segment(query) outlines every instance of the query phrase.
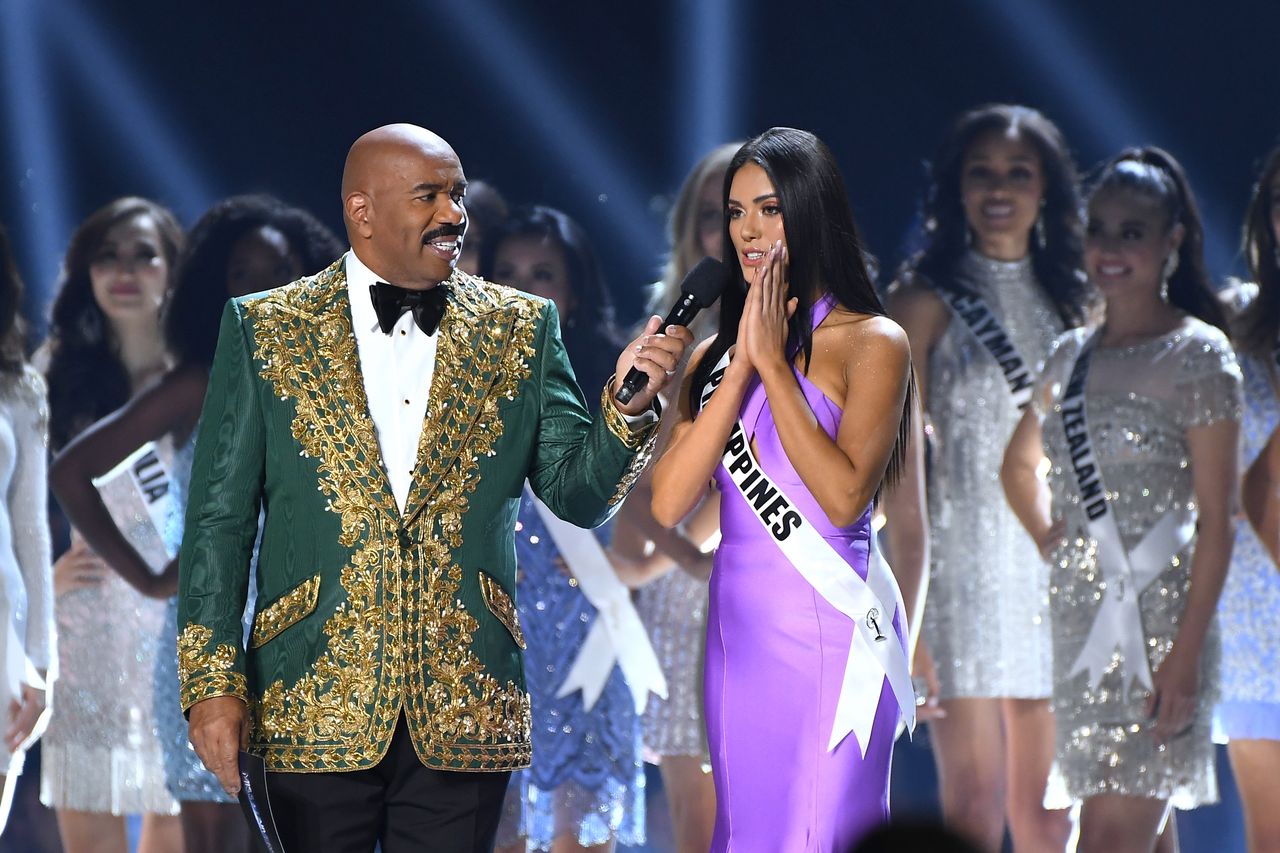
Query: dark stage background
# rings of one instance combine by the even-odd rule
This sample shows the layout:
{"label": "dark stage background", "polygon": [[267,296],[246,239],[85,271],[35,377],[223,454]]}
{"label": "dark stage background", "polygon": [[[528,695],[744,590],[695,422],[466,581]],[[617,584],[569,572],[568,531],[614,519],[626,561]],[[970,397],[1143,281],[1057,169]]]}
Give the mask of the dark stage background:
{"label": "dark stage background", "polygon": [[[770,3],[763,0],[648,0],[638,3],[384,0],[362,4],[266,0],[0,0],[0,219],[14,236],[37,332],[43,324],[62,251],[76,222],[116,195],[144,194],[172,206],[188,226],[214,199],[259,189],[309,208],[340,230],[338,183],[345,150],[359,133],[386,122],[411,121],[436,129],[457,148],[469,177],[490,180],[513,202],[540,202],[563,208],[582,221],[594,239],[625,319],[639,312],[641,285],[656,278],[664,250],[664,222],[671,197],[692,162],[713,145],[781,123],[814,130],[828,142],[841,162],[861,226],[887,271],[899,262],[923,191],[923,165],[955,113],[995,99],[1038,106],[1062,126],[1082,166],[1090,166],[1126,144],[1160,143],[1184,161],[1207,215],[1209,264],[1217,276],[1239,271],[1237,233],[1256,164],[1280,132],[1279,4],[1268,0],[922,0]],[[1237,850],[1238,816],[1232,804],[1196,815],[1207,835],[1184,834],[1184,850]],[[903,753],[910,766],[895,785],[900,804],[931,807],[928,759],[918,746]]]}
{"label": "dark stage background", "polygon": [[347,145],[364,130],[397,119],[428,125],[454,143],[470,178],[490,179],[514,202],[535,201],[561,207],[583,221],[594,238],[624,315],[639,308],[639,285],[656,277],[664,247],[663,222],[671,197],[691,163],[714,144],[784,123],[817,131],[839,156],[867,242],[890,270],[898,261],[922,191],[923,165],[956,112],[983,101],[1004,100],[1036,105],[1061,124],[1083,167],[1094,164],[1123,145],[1156,142],[1184,159],[1208,219],[1210,264],[1218,275],[1236,269],[1238,225],[1256,163],[1280,131],[1280,72],[1275,61],[1280,5],[1269,1],[1173,2],[1150,0],[920,0],[909,2],[768,3],[761,0],[647,0],[641,3],[384,0],[369,4],[230,0],[0,0],[4,167],[0,177],[0,218],[14,233],[37,315],[42,315],[70,229],[93,208],[121,194],[147,194],[172,206],[189,225],[211,201],[231,193],[263,189],[308,208],[339,229],[338,180]]}

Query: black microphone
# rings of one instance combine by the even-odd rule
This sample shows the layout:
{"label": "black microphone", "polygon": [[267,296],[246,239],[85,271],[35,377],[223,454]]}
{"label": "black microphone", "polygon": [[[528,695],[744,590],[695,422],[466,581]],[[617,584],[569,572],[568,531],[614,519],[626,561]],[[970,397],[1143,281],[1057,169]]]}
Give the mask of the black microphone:
{"label": "black microphone", "polygon": [[[721,294],[725,282],[722,262],[707,256],[692,268],[681,283],[681,296],[667,316],[660,329],[674,325],[687,327],[701,310],[714,304]],[[616,400],[625,405],[647,384],[648,375],[633,366],[627,373],[621,386],[614,396]]]}

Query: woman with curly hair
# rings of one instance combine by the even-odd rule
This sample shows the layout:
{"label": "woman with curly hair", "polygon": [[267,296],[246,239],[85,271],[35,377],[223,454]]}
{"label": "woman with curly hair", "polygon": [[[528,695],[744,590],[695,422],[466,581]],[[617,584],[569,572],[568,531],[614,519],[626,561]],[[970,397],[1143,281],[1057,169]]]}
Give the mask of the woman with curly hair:
{"label": "woman with curly hair", "polygon": [[[909,336],[931,443],[927,489],[932,565],[916,668],[926,684],[932,746],[939,770],[944,817],[950,825],[989,849],[998,849],[1007,823],[1018,850],[1063,850],[1071,828],[1066,811],[1046,811],[1042,804],[1053,757],[1047,571],[1034,545],[1004,501],[998,475],[1004,450],[1054,338],[1083,319],[1085,286],[1080,272],[1081,230],[1076,169],[1060,131],[1041,113],[1023,106],[988,105],[959,117],[932,163],[925,213],[925,246],[901,271],[888,308]],[[886,508],[890,524],[906,513],[891,492]]]}
{"label": "woman with curly hair", "polygon": [[[187,483],[222,307],[228,298],[268,289],[321,269],[342,253],[336,237],[310,215],[268,196],[234,196],[215,205],[192,229],[164,315],[164,335],[176,363],[159,381],[81,434],[57,455],[49,480],[66,511],[93,549],[124,576],[145,571],[145,560],[108,512],[92,483],[149,443],[171,443],[175,449],[169,468],[170,513],[163,534],[169,553],[176,553],[180,544]],[[245,824],[238,805],[228,797],[191,748],[179,702],[176,651],[176,598],[169,599],[155,673],[155,714],[164,752],[164,777],[169,793],[180,802],[186,853],[245,850]]]}

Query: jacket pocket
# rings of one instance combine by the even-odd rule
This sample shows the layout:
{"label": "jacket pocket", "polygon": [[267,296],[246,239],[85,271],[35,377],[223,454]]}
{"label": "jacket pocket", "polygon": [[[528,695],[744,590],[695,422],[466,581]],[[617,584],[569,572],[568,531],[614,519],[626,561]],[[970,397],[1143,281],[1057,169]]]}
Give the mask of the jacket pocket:
{"label": "jacket pocket", "polygon": [[313,612],[317,605],[321,577],[317,574],[277,598],[270,604],[255,614],[250,639],[250,647],[255,648],[260,647],[276,637],[282,632]]}
{"label": "jacket pocket", "polygon": [[512,599],[499,583],[482,570],[479,574],[479,582],[483,601],[490,612],[505,626],[520,649],[526,649],[526,643],[519,622],[518,613]]}

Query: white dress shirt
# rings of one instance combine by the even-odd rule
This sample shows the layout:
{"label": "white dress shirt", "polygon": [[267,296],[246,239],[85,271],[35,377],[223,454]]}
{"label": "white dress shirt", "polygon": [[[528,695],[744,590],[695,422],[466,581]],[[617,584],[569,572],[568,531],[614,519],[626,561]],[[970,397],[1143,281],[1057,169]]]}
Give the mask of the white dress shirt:
{"label": "white dress shirt", "polygon": [[370,286],[383,280],[358,259],[352,250],[345,257],[348,293],[362,379],[381,454],[382,462],[398,508],[404,513],[416,466],[417,449],[426,413],[436,359],[438,334],[426,335],[416,324],[411,310],[402,314],[389,335],[382,332],[371,299]]}
{"label": "white dress shirt", "polygon": [[[438,333],[428,336],[416,325],[412,312],[403,312],[389,336],[382,332],[371,299],[369,286],[383,280],[358,259],[353,251],[348,251],[345,258],[348,293],[362,379],[386,474],[399,510],[403,515],[416,467],[417,449],[426,412],[436,358]],[[638,415],[623,415],[624,419],[634,430],[657,420],[657,414],[652,407]]]}

